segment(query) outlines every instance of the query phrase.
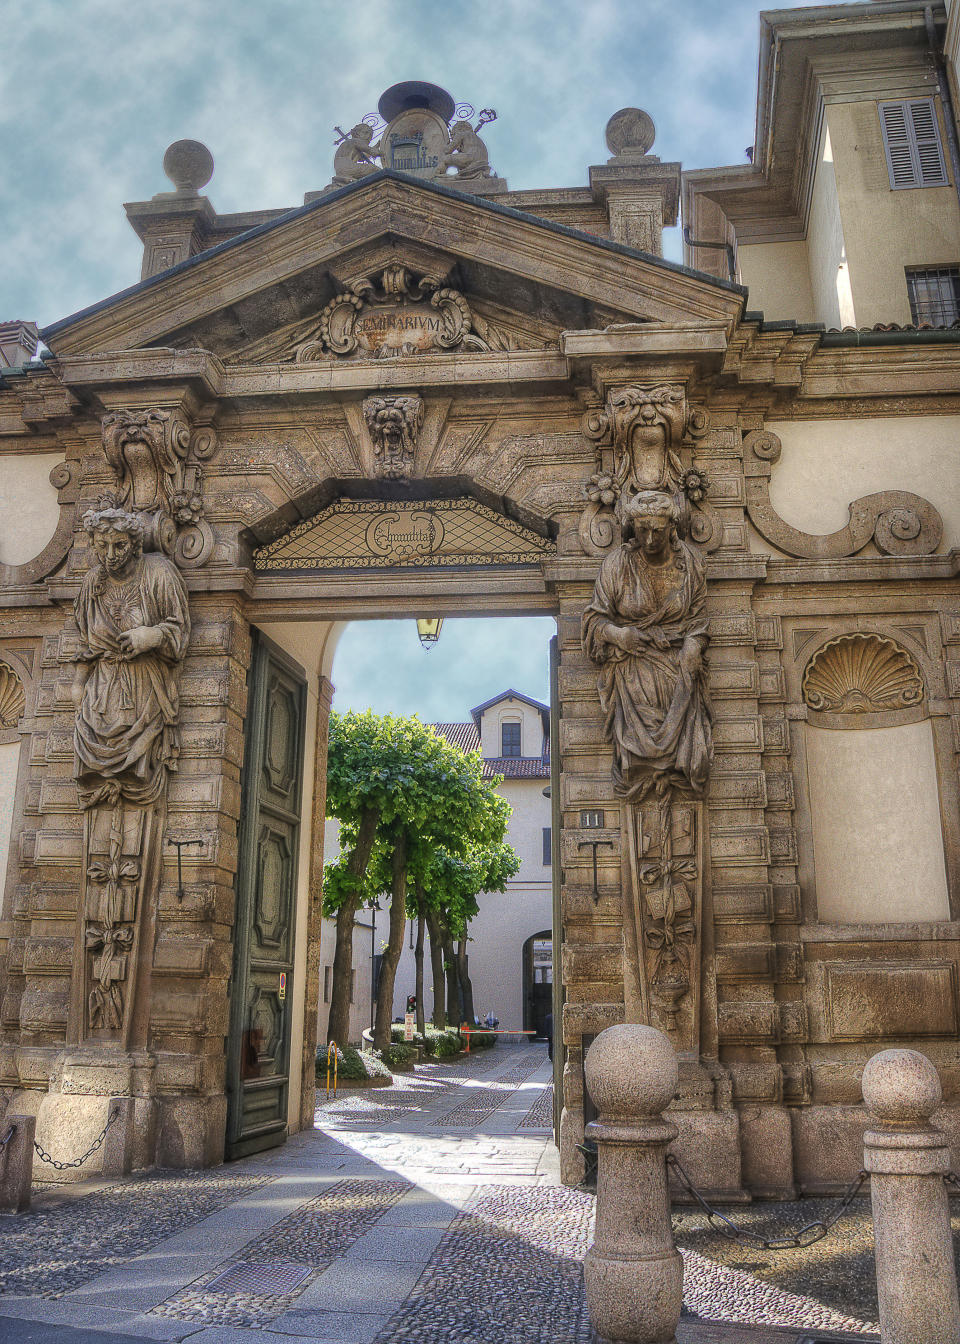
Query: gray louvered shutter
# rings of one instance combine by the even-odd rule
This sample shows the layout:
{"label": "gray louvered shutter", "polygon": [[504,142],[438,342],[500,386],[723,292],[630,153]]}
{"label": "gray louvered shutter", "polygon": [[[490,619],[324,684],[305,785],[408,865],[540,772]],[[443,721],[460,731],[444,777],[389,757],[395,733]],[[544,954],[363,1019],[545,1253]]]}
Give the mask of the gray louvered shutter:
{"label": "gray louvered shutter", "polygon": [[923,186],[947,185],[947,178],[940,140],[934,103],[932,99],[910,100],[908,106],[913,131],[919,174],[919,183]]}
{"label": "gray louvered shutter", "polygon": [[947,180],[933,99],[919,99],[879,103],[879,112],[891,188],[902,188],[946,185]]}

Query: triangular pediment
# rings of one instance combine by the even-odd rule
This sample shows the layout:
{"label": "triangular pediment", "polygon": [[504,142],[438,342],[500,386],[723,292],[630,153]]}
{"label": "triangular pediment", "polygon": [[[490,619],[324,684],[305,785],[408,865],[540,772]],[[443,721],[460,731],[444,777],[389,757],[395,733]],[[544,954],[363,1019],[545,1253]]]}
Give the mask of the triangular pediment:
{"label": "triangular pediment", "polygon": [[427,284],[421,296],[429,304],[440,289],[451,289],[468,304],[473,343],[449,348],[495,351],[557,348],[561,331],[601,330],[627,322],[686,327],[706,324],[732,329],[743,306],[743,290],[653,256],[448,188],[383,171],[238,236],[44,330],[43,338],[55,354],[63,357],[152,347],[207,350],[228,364],[286,362],[321,334],[319,356],[368,358],[372,352],[330,349],[321,338],[324,315],[330,304],[352,293],[370,306],[370,284],[382,301],[384,276],[391,267],[405,270],[412,285]]}
{"label": "triangular pediment", "polygon": [[453,567],[457,566],[534,564],[556,554],[556,544],[521,524],[472,498],[430,498],[398,501],[363,499],[341,499],[300,523],[279,538],[254,550],[254,568],[260,571]]}

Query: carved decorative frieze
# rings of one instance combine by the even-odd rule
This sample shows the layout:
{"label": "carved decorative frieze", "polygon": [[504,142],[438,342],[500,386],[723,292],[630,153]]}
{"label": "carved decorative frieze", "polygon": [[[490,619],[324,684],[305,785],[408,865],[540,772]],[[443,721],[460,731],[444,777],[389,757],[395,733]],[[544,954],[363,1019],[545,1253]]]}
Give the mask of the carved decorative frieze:
{"label": "carved decorative frieze", "polygon": [[936,508],[926,499],[907,491],[887,490],[858,498],[849,505],[850,520],[845,527],[829,534],[815,535],[793,527],[780,517],[770,500],[769,483],[772,465],[780,459],[782,447],[779,437],[770,431],[758,430],[744,435],[743,450],[747,514],[759,533],[769,542],[787,555],[813,559],[834,559],[856,554],[872,540],[881,552],[888,555],[927,555],[935,552],[942,538],[942,520]]}
{"label": "carved decorative frieze", "polygon": [[375,475],[388,480],[404,479],[411,476],[417,442],[424,418],[423,400],[418,396],[401,395],[368,397],[363,404],[363,412],[373,446]]}
{"label": "carved decorative frieze", "polygon": [[192,568],[205,564],[213,550],[213,533],[204,517],[202,464],[214,456],[219,442],[211,425],[192,426],[183,413],[159,409],[111,412],[102,420],[102,439],[105,456],[114,474],[116,485],[113,503],[139,516],[143,527],[143,544],[146,551],[157,550],[174,557],[179,565]]}
{"label": "carved decorative frieze", "polygon": [[16,728],[25,709],[25,694],[23,685],[14,669],[7,662],[0,661],[0,728]]}
{"label": "carved decorative frieze", "polygon": [[[152,907],[169,772],[177,770],[179,751],[179,678],[191,630],[186,589],[176,565],[162,554],[144,553],[143,542],[152,513],[100,507],[83,518],[99,563],[86,574],[73,609],[80,641],[71,659],[76,665],[73,696],[77,707],[74,738],[78,800],[84,819],[82,938],[84,965],[80,1034],[127,1043],[132,1011],[134,970],[146,910]],[[144,483],[134,480],[129,496],[147,500]]]}
{"label": "carved decorative frieze", "polygon": [[885,710],[899,710],[919,704],[923,699],[924,685],[920,670],[907,652],[893,641],[874,634],[850,634],[833,639],[817,651],[806,667],[802,680],[802,692],[805,703],[813,710],[834,713],[867,713]]}

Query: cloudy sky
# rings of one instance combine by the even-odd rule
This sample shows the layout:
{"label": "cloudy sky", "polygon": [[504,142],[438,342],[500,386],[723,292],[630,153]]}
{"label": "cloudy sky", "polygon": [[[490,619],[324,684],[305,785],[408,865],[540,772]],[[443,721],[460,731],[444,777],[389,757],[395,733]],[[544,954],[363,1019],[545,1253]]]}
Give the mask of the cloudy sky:
{"label": "cloudy sky", "polygon": [[[659,128],[654,153],[690,168],[742,162],[753,139],[758,33],[756,0],[368,0],[361,5],[329,0],[0,0],[0,137],[4,167],[0,182],[0,320],[21,318],[47,325],[138,280],[141,248],[121,207],[170,188],[160,167],[166,145],[180,138],[200,139],[212,150],[217,169],[206,191],[218,212],[297,206],[332,177],[333,125],[348,127],[373,110],[382,91],[402,79],[425,79],[446,87],[456,100],[496,109],[499,119],[484,132],[493,167],[514,189],[586,184],[588,164],[605,162],[604,126],[623,106],[641,106]],[[399,643],[378,627],[379,672],[370,663],[370,633],[346,632],[335,667],[339,700],[407,710],[420,706],[425,718],[464,718],[468,709],[509,684],[538,697],[546,693],[544,623],[448,623],[440,647],[424,655],[409,624],[399,627]],[[398,703],[382,704],[384,659],[394,670],[390,689]],[[665,239],[667,256],[680,259],[679,237]]]}

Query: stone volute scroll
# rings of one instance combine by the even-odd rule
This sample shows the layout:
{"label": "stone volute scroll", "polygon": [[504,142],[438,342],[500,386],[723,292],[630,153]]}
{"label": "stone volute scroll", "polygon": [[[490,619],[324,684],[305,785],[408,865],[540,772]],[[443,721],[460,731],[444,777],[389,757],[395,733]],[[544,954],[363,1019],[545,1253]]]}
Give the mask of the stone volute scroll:
{"label": "stone volute scroll", "polygon": [[849,504],[849,523],[831,534],[811,534],[791,526],[777,512],[770,500],[770,480],[772,468],[780,459],[782,446],[779,436],[767,430],[755,430],[743,437],[743,454],[747,514],[752,524],[765,539],[785,554],[801,558],[823,560],[836,559],[856,554],[872,540],[882,554],[897,556],[927,555],[936,552],[942,538],[942,519],[936,508],[924,498],[908,491],[888,490],[861,497]]}
{"label": "stone volute scroll", "polygon": [[215,429],[208,424],[192,425],[181,412],[162,409],[111,412],[102,421],[102,439],[105,456],[114,474],[116,504],[140,516],[146,550],[157,549],[174,558],[179,566],[193,568],[205,565],[213,552],[214,536],[204,516],[203,487],[203,464],[213,458],[218,445]]}
{"label": "stone volute scroll", "polygon": [[[712,716],[705,685],[704,657],[709,640],[704,559],[699,547],[680,537],[681,505],[664,489],[642,489],[619,497],[622,542],[604,558],[582,625],[583,650],[599,670],[598,688],[606,735],[613,748],[613,787],[622,799],[622,826],[629,873],[628,915],[625,942],[634,1003],[647,1022],[666,1031],[679,1049],[697,1050],[702,879],[702,797],[712,761]],[[661,478],[667,485],[674,467],[668,463]]]}
{"label": "stone volute scroll", "polygon": [[83,522],[98,561],[84,578],[73,609],[79,634],[73,695],[76,711],[74,740],[78,802],[84,818],[84,886],[81,912],[83,961],[80,1037],[129,1045],[139,944],[143,931],[148,896],[157,889],[168,774],[177,769],[179,750],[179,680],[190,632],[187,592],[177,566],[161,552],[144,550],[151,515],[103,504],[85,514]]}

